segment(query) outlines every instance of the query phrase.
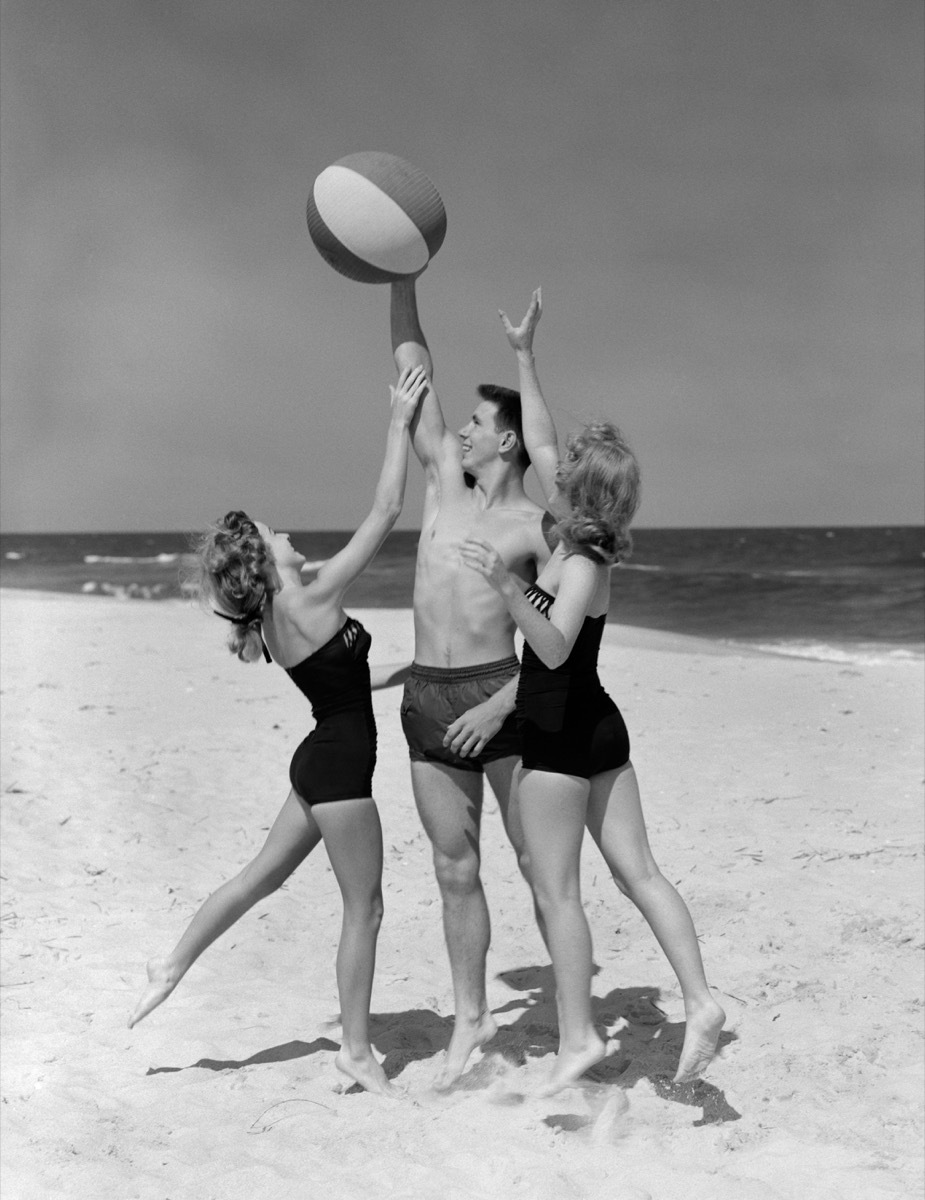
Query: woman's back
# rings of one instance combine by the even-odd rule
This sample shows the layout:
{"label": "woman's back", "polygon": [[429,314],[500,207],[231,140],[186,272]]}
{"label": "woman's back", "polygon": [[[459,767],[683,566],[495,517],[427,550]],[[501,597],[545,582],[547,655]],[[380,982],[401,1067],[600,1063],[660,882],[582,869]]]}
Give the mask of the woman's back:
{"label": "woman's back", "polygon": [[296,685],[310,701],[316,720],[356,707],[363,707],[371,703],[370,676],[368,657],[372,638],[356,618],[348,617],[340,629],[322,646],[293,666],[284,669]]}

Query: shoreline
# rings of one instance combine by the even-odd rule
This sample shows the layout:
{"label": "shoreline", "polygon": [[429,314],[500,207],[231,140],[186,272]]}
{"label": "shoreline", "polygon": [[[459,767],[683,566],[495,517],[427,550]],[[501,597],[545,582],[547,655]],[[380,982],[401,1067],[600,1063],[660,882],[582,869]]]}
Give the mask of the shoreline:
{"label": "shoreline", "polygon": [[[683,1004],[672,973],[639,914],[615,889],[589,838],[582,854],[582,894],[594,941],[593,1011],[609,1054],[584,1084],[545,1101],[536,1094],[556,1050],[555,1002],[548,962],[493,796],[486,798],[482,828],[483,875],[493,926],[487,997],[501,1032],[474,1059],[460,1087],[443,1096],[432,1089],[454,1008],[429,846],[413,804],[396,687],[374,694],[380,751],[374,786],[384,831],[384,914],[372,1006],[372,1042],[404,1097],[395,1103],[342,1087],[332,1062],[340,1039],[333,963],[341,914],[338,887],[321,851],[207,951],[169,1001],[129,1033],[124,1024],[143,985],[145,959],[172,944],[203,897],[256,853],[286,793],[288,758],[311,724],[306,703],[281,670],[241,664],[225,650],[223,631],[193,604],[91,604],[93,597],[4,591],[0,626],[3,920],[2,1195],[114,1195],[133,1200],[237,1200],[264,1194],[303,1200],[307,1176],[318,1194],[424,1200],[829,1200],[834,1194],[880,1200],[920,1193],[923,1181],[922,944],[922,674],[920,662],[838,663],[745,652],[609,625],[601,653],[601,678],[627,718],[654,856],[692,908],[710,981],[729,1016],[718,1057],[701,1083],[676,1089],[669,1082],[683,1030]],[[411,611],[356,608],[381,663],[411,657]],[[653,1026],[638,1015],[655,1004],[666,1019]]]}
{"label": "shoreline", "polygon": [[[916,641],[835,639],[822,643],[817,638],[757,639],[737,639],[719,636],[710,637],[607,620],[604,642],[688,653],[768,656],[823,662],[864,662],[869,665],[893,661],[925,661],[925,641]],[[74,601],[80,603],[110,602],[119,605],[150,605],[197,609],[195,601],[176,596],[152,597],[94,592],[77,592],[53,589],[0,586],[0,604],[19,595],[35,601]],[[384,612],[406,614],[411,621],[411,608],[406,605],[352,605],[348,602],[345,606],[347,611],[358,614]]]}

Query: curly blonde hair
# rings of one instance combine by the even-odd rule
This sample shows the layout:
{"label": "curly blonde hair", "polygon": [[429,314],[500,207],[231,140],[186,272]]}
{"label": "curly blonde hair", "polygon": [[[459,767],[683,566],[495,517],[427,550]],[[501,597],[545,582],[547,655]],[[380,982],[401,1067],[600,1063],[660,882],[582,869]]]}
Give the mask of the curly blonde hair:
{"label": "curly blonde hair", "polygon": [[558,467],[557,483],[571,510],[570,515],[559,522],[556,529],[569,554],[581,554],[599,563],[614,564],[628,558],[633,547],[629,526],[638,508],[641,482],[639,464],[625,437],[615,425],[603,421],[590,424],[567,438],[567,453]]}
{"label": "curly blonde hair", "polygon": [[263,651],[261,624],[264,605],[274,589],[274,559],[255,523],[245,512],[231,511],[192,540],[193,559],[189,582],[202,601],[214,606],[216,611],[230,620],[231,628],[227,644],[230,651],[243,661],[250,662],[260,658]]}

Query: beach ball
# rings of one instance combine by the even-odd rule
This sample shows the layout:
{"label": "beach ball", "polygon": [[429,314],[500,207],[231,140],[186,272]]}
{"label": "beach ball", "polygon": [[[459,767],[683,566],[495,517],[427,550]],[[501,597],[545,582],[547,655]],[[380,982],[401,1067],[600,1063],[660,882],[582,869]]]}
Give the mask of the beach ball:
{"label": "beach ball", "polygon": [[431,180],[419,169],[399,157],[383,152],[368,151],[348,155],[326,168],[317,176],[307,203],[308,232],[321,255],[336,271],[353,280],[369,283],[389,283],[421,272],[442,244],[446,231],[446,215],[442,200]]}

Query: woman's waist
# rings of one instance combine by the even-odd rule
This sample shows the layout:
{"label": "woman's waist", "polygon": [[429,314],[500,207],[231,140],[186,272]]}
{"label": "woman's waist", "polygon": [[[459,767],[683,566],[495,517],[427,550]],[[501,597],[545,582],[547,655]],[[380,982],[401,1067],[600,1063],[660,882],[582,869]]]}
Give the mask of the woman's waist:
{"label": "woman's waist", "polygon": [[592,682],[598,680],[598,662],[596,653],[583,656],[573,654],[563,663],[556,667],[547,667],[526,642],[523,648],[521,664],[521,678],[526,675],[553,678],[562,681],[579,680],[584,683]]}
{"label": "woman's waist", "polygon": [[567,671],[561,668],[553,670],[540,666],[536,668],[525,662],[521,665],[517,693],[519,698],[530,695],[550,695],[554,694],[570,698],[594,697],[606,693],[596,670],[580,671]]}
{"label": "woman's waist", "polygon": [[344,717],[348,718],[354,715],[358,715],[364,718],[372,714],[373,710],[371,692],[332,699],[313,699],[308,697],[316,724]]}
{"label": "woman's waist", "polygon": [[372,707],[372,696],[368,666],[363,663],[363,668],[346,679],[341,676],[336,682],[320,679],[301,680],[298,685],[301,692],[309,702],[316,720],[344,712],[359,711]]}
{"label": "woman's waist", "polygon": [[593,722],[602,714],[615,708],[615,702],[603,686],[597,674],[563,676],[553,671],[533,672],[521,670],[515,701],[515,710],[519,719],[530,719],[539,712],[557,711],[571,714],[571,719],[580,723],[586,721]]}

